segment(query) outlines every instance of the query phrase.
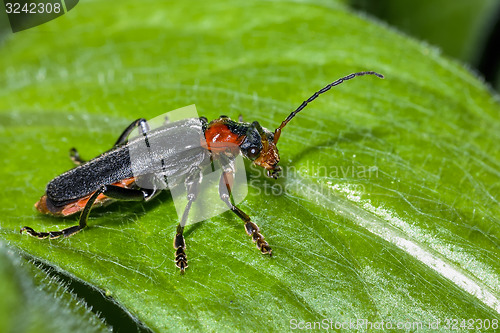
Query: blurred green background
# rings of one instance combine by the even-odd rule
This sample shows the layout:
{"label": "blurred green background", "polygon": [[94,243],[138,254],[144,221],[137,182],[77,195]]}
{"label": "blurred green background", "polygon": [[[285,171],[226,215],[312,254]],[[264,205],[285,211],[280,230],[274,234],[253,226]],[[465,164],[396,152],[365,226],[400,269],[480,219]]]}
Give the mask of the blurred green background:
{"label": "blurred green background", "polygon": [[500,84],[500,0],[423,0],[419,1],[405,0],[346,0],[353,8],[363,11],[416,38],[427,42],[441,49],[444,55],[457,59],[467,64],[473,69],[477,71],[494,87],[499,90]]}
{"label": "blurred green background", "polygon": [[[423,0],[419,1],[405,0],[339,0],[357,11],[363,12],[378,19],[407,34],[437,47],[446,55],[461,61],[480,73],[495,89],[500,90],[500,35],[500,0]],[[6,15],[2,10],[0,14],[0,41],[4,33],[12,33]]]}

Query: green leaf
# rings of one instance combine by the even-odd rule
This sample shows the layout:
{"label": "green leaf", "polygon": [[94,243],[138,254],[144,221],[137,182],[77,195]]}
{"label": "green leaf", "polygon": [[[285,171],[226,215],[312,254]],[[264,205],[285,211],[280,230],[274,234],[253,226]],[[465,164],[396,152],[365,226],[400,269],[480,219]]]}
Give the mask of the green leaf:
{"label": "green leaf", "polygon": [[[0,143],[5,161],[1,166],[0,237],[26,252],[104,291],[153,330],[263,331],[289,329],[297,322],[366,320],[425,325],[449,319],[500,319],[499,216],[500,168],[498,103],[484,85],[460,65],[440,56],[436,50],[354,14],[340,3],[315,1],[291,2],[248,1],[244,3],[123,1],[118,6],[110,2],[84,2],[56,20],[5,39],[0,66]],[[149,118],[195,102],[200,113],[213,120],[222,113],[237,119],[239,114],[272,130],[308,96],[339,77],[361,70],[377,70],[387,78],[361,77],[345,83],[324,94],[293,119],[283,131],[279,144],[284,177],[278,180],[267,179],[254,167],[248,169],[249,195],[239,206],[257,223],[273,249],[273,257],[261,256],[244,231],[243,224],[231,211],[186,228],[189,268],[183,277],[174,266],[172,242],[178,218],[168,192],[149,203],[118,203],[92,211],[88,229],[68,239],[41,240],[19,235],[19,229],[26,225],[40,231],[57,230],[76,224],[77,217],[59,218],[39,215],[33,208],[49,180],[72,167],[67,150],[76,146],[85,159],[109,149],[126,125],[140,117]]]}
{"label": "green leaf", "polygon": [[106,328],[100,320],[83,304],[56,278],[48,274],[37,266],[27,263],[19,257],[20,253],[8,248],[4,243],[0,241],[0,296],[0,332],[102,332]]}

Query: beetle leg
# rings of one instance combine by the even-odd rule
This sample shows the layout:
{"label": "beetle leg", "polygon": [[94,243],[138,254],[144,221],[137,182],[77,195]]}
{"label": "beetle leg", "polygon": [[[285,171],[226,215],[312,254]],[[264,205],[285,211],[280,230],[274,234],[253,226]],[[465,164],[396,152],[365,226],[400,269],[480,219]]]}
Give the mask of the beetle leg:
{"label": "beetle leg", "polygon": [[165,115],[163,123],[163,125],[167,125],[171,123],[170,119],[169,119],[168,115]]}
{"label": "beetle leg", "polygon": [[112,185],[102,185],[98,190],[94,192],[87,202],[79,218],[79,224],[59,231],[41,232],[36,231],[30,227],[26,226],[21,229],[20,232],[26,231],[29,235],[42,239],[47,238],[54,239],[62,236],[67,237],[72,236],[87,226],[88,216],[95,201],[100,194],[103,194],[111,198],[120,200],[137,201],[142,201],[147,199],[151,195],[149,191],[143,190],[130,189]]}
{"label": "beetle leg", "polygon": [[185,181],[185,185],[187,192],[187,196],[188,202],[186,205],[183,215],[179,224],[177,227],[176,235],[174,239],[173,245],[176,250],[175,255],[175,259],[176,265],[180,270],[182,275],[187,267],[187,257],[185,252],[186,246],[183,234],[184,228],[186,224],[188,215],[191,208],[192,204],[196,199],[199,193],[199,185],[202,179],[202,172],[200,168],[196,168],[189,174]]}
{"label": "beetle leg", "polygon": [[229,165],[224,168],[220,179],[219,188],[219,193],[220,197],[226,204],[245,224],[245,229],[248,235],[252,237],[253,242],[256,243],[257,248],[264,254],[268,254],[272,257],[272,249],[262,235],[259,228],[256,224],[251,221],[250,217],[235,205],[231,193],[231,189],[233,185],[234,177],[234,167],[231,165]]}
{"label": "beetle leg", "polygon": [[71,148],[69,152],[69,154],[70,158],[75,165],[80,165],[86,162],[87,161],[82,160],[76,148]]}
{"label": "beetle leg", "polygon": [[131,123],[123,132],[118,139],[114,145],[116,148],[116,146],[120,146],[126,144],[128,141],[128,137],[133,130],[137,127],[141,128],[140,129],[140,133],[144,135],[150,130],[149,125],[145,119],[144,118],[140,118]]}
{"label": "beetle leg", "polygon": [[74,226],[58,231],[42,232],[38,232],[34,230],[30,227],[24,226],[20,231],[22,234],[24,230],[30,235],[37,238],[42,239],[47,238],[53,239],[61,237],[61,236],[68,237],[78,232],[86,226],[89,213],[93,204],[99,195],[104,191],[105,187],[102,187],[94,193],[87,202],[80,216],[79,225]]}
{"label": "beetle leg", "polygon": [[[114,147],[122,145],[128,143],[128,137],[133,130],[137,127],[140,127],[141,134],[145,135],[149,130],[149,126],[146,120],[142,118],[140,118],[131,123],[123,132],[118,139],[114,145]],[[82,160],[76,148],[70,148],[70,158],[76,166],[83,164],[87,161]]]}

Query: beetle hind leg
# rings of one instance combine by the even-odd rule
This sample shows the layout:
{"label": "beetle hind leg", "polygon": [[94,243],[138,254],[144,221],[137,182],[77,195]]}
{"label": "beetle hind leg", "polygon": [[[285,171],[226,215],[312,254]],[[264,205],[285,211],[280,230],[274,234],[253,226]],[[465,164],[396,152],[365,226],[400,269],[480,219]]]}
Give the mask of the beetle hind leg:
{"label": "beetle hind leg", "polygon": [[59,231],[39,232],[36,231],[30,227],[26,226],[21,229],[20,232],[21,234],[25,231],[31,236],[41,239],[49,238],[52,239],[58,238],[62,236],[67,237],[71,236],[77,233],[87,226],[88,216],[93,205],[98,196],[106,191],[106,186],[102,186],[100,189],[93,193],[87,202],[80,216],[78,225],[67,228]]}
{"label": "beetle hind leg", "polygon": [[154,191],[130,189],[112,185],[102,185],[99,189],[92,194],[86,204],[80,216],[78,225],[72,226],[59,231],[39,232],[35,231],[33,228],[26,226],[20,230],[21,235],[24,231],[31,236],[41,239],[49,238],[52,239],[58,238],[62,236],[67,237],[74,235],[86,227],[89,215],[92,207],[98,196],[102,194],[111,198],[119,200],[136,201],[142,201],[147,199],[152,195],[154,195]]}
{"label": "beetle hind leg", "polygon": [[41,232],[36,231],[30,227],[24,226],[20,231],[21,235],[25,230],[30,236],[40,239],[46,239],[44,238],[54,239],[58,238],[62,236],[64,237],[68,237],[79,232],[79,231],[83,229],[84,228],[79,225],[75,226],[73,226],[59,231]]}

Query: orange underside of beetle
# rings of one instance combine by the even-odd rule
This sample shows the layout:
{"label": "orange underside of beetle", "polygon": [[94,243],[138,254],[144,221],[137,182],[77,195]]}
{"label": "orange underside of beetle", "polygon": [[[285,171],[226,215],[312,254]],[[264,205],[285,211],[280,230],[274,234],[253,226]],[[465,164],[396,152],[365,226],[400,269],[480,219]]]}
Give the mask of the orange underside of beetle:
{"label": "orange underside of beetle", "polygon": [[[83,210],[88,201],[94,192],[80,199],[66,205],[62,207],[56,207],[52,208],[47,203],[47,196],[43,195],[38,202],[34,205],[36,209],[40,212],[44,214],[48,214],[58,216],[68,216],[79,212]],[[133,183],[134,183],[135,179],[134,177],[123,180],[119,182],[113,183],[112,185],[121,187],[126,188],[130,188]],[[103,194],[100,194],[95,201],[94,206],[100,206],[113,200]]]}

